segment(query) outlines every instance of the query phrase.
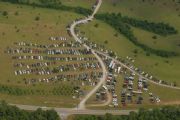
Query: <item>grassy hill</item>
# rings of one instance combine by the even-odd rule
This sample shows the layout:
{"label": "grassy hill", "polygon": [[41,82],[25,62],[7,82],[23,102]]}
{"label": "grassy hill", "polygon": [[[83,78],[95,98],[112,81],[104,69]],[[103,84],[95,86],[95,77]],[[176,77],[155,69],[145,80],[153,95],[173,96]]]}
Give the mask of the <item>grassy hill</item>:
{"label": "grassy hill", "polygon": [[[180,57],[164,58],[151,54],[147,56],[145,52],[141,49],[130,42],[121,34],[115,36],[118,32],[108,25],[97,20],[87,25],[82,26],[81,30],[86,32],[86,34],[91,40],[100,44],[103,44],[108,48],[116,52],[118,56],[125,58],[127,56],[132,56],[135,60],[135,65],[150,73],[160,79],[172,82],[172,81],[180,84],[179,77],[180,79],[179,69],[180,71],[179,63]],[[158,23],[158,22],[162,22],[167,23],[175,27],[179,32],[180,30],[180,5],[178,1],[166,0],[161,0],[151,1],[145,0],[144,2],[141,0],[118,0],[114,2],[111,0],[104,0],[99,13],[106,13],[104,12],[113,13],[120,13],[124,16],[132,17],[141,20],[146,20]],[[141,29],[132,27],[133,33],[137,38],[139,42],[144,44],[152,48],[170,51],[175,51],[180,53],[179,40],[180,36],[180,32],[178,34],[165,37],[152,33],[145,31]],[[138,50],[138,54],[134,54],[134,50]],[[95,24],[99,24],[99,28],[95,27]],[[108,45],[103,43],[108,40]],[[152,38],[156,35],[156,39]]]}
{"label": "grassy hill", "polygon": [[[49,44],[53,43],[47,39],[51,36],[59,36],[61,35],[73,41],[72,37],[69,37],[66,31],[66,26],[77,18],[83,17],[84,16],[70,11],[61,10],[59,9],[45,8],[34,6],[13,4],[4,2],[0,2],[0,42],[1,40],[0,51],[1,56],[0,63],[0,68],[1,72],[0,77],[0,84],[12,87],[17,87],[26,91],[26,89],[31,90],[44,91],[31,95],[12,95],[0,93],[0,98],[14,103],[29,104],[51,106],[75,107],[79,100],[73,99],[71,95],[65,96],[59,95],[55,95],[51,93],[54,88],[65,85],[70,86],[73,82],[64,82],[45,84],[44,83],[33,85],[25,85],[22,79],[28,76],[16,76],[13,74],[15,69],[13,65],[16,61],[12,60],[10,55],[4,53],[4,50],[8,47],[14,47],[13,42],[22,42],[20,41],[31,42],[41,44]],[[180,53],[180,16],[179,3],[169,0],[157,0],[153,2],[150,0],[145,0],[143,3],[142,0],[103,0],[103,3],[99,13],[120,13],[124,16],[128,16],[142,20],[146,20],[154,22],[161,22],[168,23],[179,31],[178,34],[165,37],[149,32],[143,30],[138,28],[132,27],[133,32],[138,39],[138,41],[152,48],[170,51],[174,51]],[[145,51],[131,43],[128,39],[107,24],[99,20],[95,20],[87,25],[80,26],[80,30],[85,32],[85,36],[89,37],[91,41],[101,44],[117,53],[118,57],[126,58],[126,56],[130,56],[136,60],[133,64],[138,67],[158,78],[170,82],[176,82],[179,87],[180,83],[179,79],[180,77],[179,71],[180,69],[180,56],[165,58],[157,56],[152,54],[148,55]],[[171,100],[177,101],[180,99],[176,96],[178,92],[176,89],[169,92],[171,90],[164,88],[160,88],[151,86],[152,91],[158,94],[163,94],[164,91],[168,92],[168,95],[159,96],[166,102],[171,102]],[[61,3],[66,6],[77,7],[83,7],[89,10],[95,1],[96,0],[61,0]],[[36,75],[30,75],[28,78],[36,77]],[[29,0],[38,4],[37,0]],[[3,15],[3,11],[7,11],[7,15]],[[169,95],[173,95],[172,99],[168,99]],[[152,38],[156,35],[156,39]],[[87,87],[84,89],[92,89]],[[67,104],[63,104],[65,100]],[[137,53],[133,52],[137,50]],[[29,61],[30,64],[33,61]],[[98,24],[98,27],[95,25]]]}
{"label": "grassy hill", "polygon": [[[24,78],[30,79],[33,78],[45,78],[54,76],[52,75],[46,75],[42,76],[33,74],[31,75],[27,75],[15,76],[14,72],[18,68],[13,67],[15,63],[22,62],[27,63],[25,64],[30,64],[38,62],[51,62],[49,61],[41,61],[35,60],[37,61],[31,60],[27,61],[23,60],[13,60],[12,57],[14,55],[33,55],[31,54],[14,54],[10,55],[5,52],[7,48],[24,48],[14,45],[14,43],[23,42],[40,44],[45,45],[56,44],[61,42],[57,41],[53,42],[49,40],[49,36],[61,36],[65,37],[70,41],[74,41],[68,34],[66,30],[66,26],[73,21],[73,20],[82,16],[78,14],[70,12],[54,10],[44,8],[40,8],[24,5],[13,4],[5,2],[0,2],[0,39],[1,43],[0,48],[1,59],[0,60],[0,67],[1,71],[0,78],[1,91],[0,96],[1,100],[5,100],[10,103],[32,104],[37,105],[69,107],[76,106],[79,100],[77,99],[72,99],[72,93],[68,95],[63,95],[53,94],[53,90],[61,92],[63,87],[67,87],[64,93],[69,89],[73,89],[72,83],[76,85],[81,84],[81,82],[69,81],[65,82],[63,81],[48,83],[50,84],[44,83],[26,85],[24,82]],[[50,67],[51,68],[56,67],[59,65],[68,64],[65,62],[59,62],[59,63]],[[91,55],[87,55],[83,57],[94,57]],[[73,64],[77,62],[69,62],[69,64]],[[74,73],[72,72],[66,72],[65,74]],[[8,12],[4,15],[4,11]],[[91,87],[87,88],[84,89],[91,89]],[[68,57],[66,54],[64,57]],[[42,53],[38,55],[43,55]],[[77,72],[76,74],[82,72]],[[63,102],[66,101],[66,104]]]}

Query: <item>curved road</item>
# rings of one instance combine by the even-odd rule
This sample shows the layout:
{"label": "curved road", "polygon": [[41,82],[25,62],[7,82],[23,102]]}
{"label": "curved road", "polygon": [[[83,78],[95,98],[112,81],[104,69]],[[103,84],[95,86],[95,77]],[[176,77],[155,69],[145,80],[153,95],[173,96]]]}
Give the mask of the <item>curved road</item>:
{"label": "curved road", "polygon": [[[91,49],[92,52],[98,60],[101,65],[101,66],[103,70],[103,77],[99,80],[101,81],[97,84],[98,85],[94,87],[92,91],[91,91],[83,98],[78,106],[79,109],[85,109],[85,104],[90,97],[104,84],[106,80],[107,72],[105,65],[103,62],[103,61],[96,53],[103,55],[112,59],[118,63],[132,72],[133,72],[140,77],[141,77],[149,81],[154,84],[164,87],[166,87],[174,89],[180,89],[180,88],[166,85],[160,84],[149,79],[136,72],[137,71],[133,70],[126,65],[119,61],[99,51],[98,51]],[[93,20],[95,14],[96,14],[100,7],[102,3],[102,0],[99,0],[99,2],[94,11],[92,15],[84,19],[74,22],[70,27],[70,31],[75,40],[79,42],[79,43],[83,43],[82,42],[77,36],[75,33],[75,27],[80,24],[87,23],[89,21]],[[103,105],[107,105],[111,102],[109,98],[106,103]],[[84,44],[83,45],[84,47],[88,49],[90,49],[90,47]]]}
{"label": "curved road", "polygon": [[[99,62],[101,66],[103,71],[103,75],[101,79],[100,77],[100,81],[88,94],[83,98],[78,106],[79,109],[85,109],[85,104],[90,97],[94,94],[95,94],[98,89],[104,84],[105,84],[106,79],[107,75],[107,72],[106,67],[103,61],[92,48],[91,50],[92,52]],[[99,0],[98,4],[95,9],[92,15],[87,17],[87,18],[77,21],[73,22],[73,24],[71,24],[70,29],[70,31],[75,40],[82,44],[82,42],[77,36],[75,32],[75,27],[80,24],[87,23],[89,23],[87,22],[93,20],[95,14],[96,14],[100,7],[102,3],[102,0]],[[84,44],[83,45],[86,49],[90,49],[90,47]],[[103,105],[108,105],[111,101],[109,100]]]}

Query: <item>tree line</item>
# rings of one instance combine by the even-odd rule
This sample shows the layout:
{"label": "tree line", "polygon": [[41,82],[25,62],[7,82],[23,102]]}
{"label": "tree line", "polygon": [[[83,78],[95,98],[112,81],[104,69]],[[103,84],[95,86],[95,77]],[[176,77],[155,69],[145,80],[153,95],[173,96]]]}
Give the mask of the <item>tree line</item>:
{"label": "tree line", "polygon": [[[154,49],[144,44],[140,43],[136,37],[134,35],[130,25],[136,26],[133,24],[137,23],[136,22],[140,24],[136,24],[137,27],[141,27],[144,26],[143,29],[145,29],[149,31],[150,31],[152,27],[152,29],[156,29],[156,28],[160,30],[159,31],[159,33],[164,34],[166,33],[166,35],[172,34],[176,34],[177,33],[175,29],[171,27],[166,24],[162,24],[161,22],[161,28],[168,28],[166,29],[159,29],[159,27],[159,23],[153,23],[154,24],[149,29],[149,27],[151,23],[147,22],[144,22],[140,23],[140,22],[142,21],[131,18],[131,20],[127,17],[122,17],[120,13],[119,14],[111,13],[112,14],[106,13],[102,13],[104,14],[97,14],[95,17],[98,19],[103,21],[111,26],[120,33],[124,35],[127,39],[131,41],[132,43],[141,48],[148,53],[151,53],[157,55],[157,56],[166,57],[178,56],[178,53],[174,52],[156,49]],[[128,22],[131,21],[137,21],[131,23],[132,22]],[[152,32],[156,32],[158,31],[154,31]],[[175,30],[174,31],[174,32],[171,31]]]}
{"label": "tree line", "polygon": [[7,102],[2,101],[1,103],[0,101],[0,120],[60,120],[60,119],[56,111],[52,110],[48,110],[44,111],[41,109],[40,108],[35,111],[28,111],[22,110],[18,108],[15,106],[11,106],[6,103]]}
{"label": "tree line", "polygon": [[18,96],[29,95],[50,95],[48,94],[59,96],[70,96],[74,95],[74,87],[70,85],[67,85],[63,84],[65,85],[55,87],[51,90],[48,91],[43,89],[35,89],[21,88],[14,86],[12,86],[0,85],[0,93],[4,93],[5,94]]}
{"label": "tree line", "polygon": [[104,116],[86,115],[83,115],[75,116],[74,120],[179,120],[180,116],[180,106],[166,106],[161,108],[157,108],[150,110],[140,109],[139,112],[135,113],[137,112],[130,112],[130,114],[129,115],[125,115],[117,116],[109,114],[105,114]]}
{"label": "tree line", "polygon": [[41,92],[44,93],[46,93],[39,90],[38,91],[31,89],[24,89],[12,86],[10,86],[0,85],[0,93],[2,93],[6,94],[19,96],[24,95],[28,95],[41,94]]}
{"label": "tree line", "polygon": [[166,36],[171,35],[179,33],[178,32],[175,28],[166,23],[161,22],[159,23],[150,22],[146,20],[140,20],[133,18],[131,18],[127,16],[123,17],[119,14],[118,13],[119,20],[120,18],[123,22],[135,27],[137,27],[148,31],[151,32],[155,33],[162,36]]}

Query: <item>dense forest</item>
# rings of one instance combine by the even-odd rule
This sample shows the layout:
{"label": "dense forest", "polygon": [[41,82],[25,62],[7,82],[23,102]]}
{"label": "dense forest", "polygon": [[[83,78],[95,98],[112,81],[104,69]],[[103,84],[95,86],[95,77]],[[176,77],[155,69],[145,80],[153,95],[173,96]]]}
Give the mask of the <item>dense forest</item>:
{"label": "dense forest", "polygon": [[21,110],[18,108],[14,106],[11,106],[6,103],[3,101],[1,102],[0,103],[0,120],[60,120],[60,119],[57,113],[53,110],[48,110],[44,111],[41,109],[40,108],[35,111],[29,111]]}
{"label": "dense forest", "polygon": [[170,107],[170,106],[168,107],[158,108],[150,110],[140,109],[138,113],[132,112],[128,115],[116,116],[110,115],[112,114],[107,114],[103,116],[87,115],[83,115],[77,116],[73,119],[76,120],[180,120],[180,106],[174,107]]}

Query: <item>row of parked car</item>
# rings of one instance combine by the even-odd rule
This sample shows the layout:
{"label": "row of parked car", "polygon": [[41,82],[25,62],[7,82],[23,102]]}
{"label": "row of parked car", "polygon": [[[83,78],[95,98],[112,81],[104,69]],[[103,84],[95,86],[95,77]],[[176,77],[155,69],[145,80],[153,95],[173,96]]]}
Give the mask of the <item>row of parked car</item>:
{"label": "row of parked car", "polygon": [[25,42],[23,41],[21,42],[14,42],[14,45],[17,47],[24,47],[39,48],[47,48],[45,49],[54,48],[65,48],[63,47],[78,48],[83,46],[77,42],[71,41],[61,41],[59,42],[58,40],[58,43],[42,44],[29,42]]}

